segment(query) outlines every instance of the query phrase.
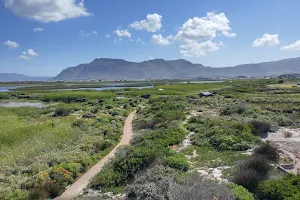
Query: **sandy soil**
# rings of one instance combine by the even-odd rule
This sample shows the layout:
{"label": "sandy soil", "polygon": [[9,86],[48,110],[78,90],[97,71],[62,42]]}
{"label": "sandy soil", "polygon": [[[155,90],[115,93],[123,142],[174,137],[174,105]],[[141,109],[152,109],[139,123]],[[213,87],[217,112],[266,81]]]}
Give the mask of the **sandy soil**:
{"label": "sandy soil", "polygon": [[136,112],[132,112],[128,117],[125,122],[124,127],[123,135],[120,143],[106,156],[94,166],[78,180],[66,189],[66,190],[61,196],[56,198],[56,200],[70,200],[75,198],[82,193],[82,192],[88,185],[92,178],[96,176],[102,169],[105,164],[112,158],[115,156],[115,153],[120,146],[124,145],[128,145],[132,137],[132,122]]}
{"label": "sandy soil", "polygon": [[[300,171],[300,129],[294,129],[282,128],[277,131],[278,132],[273,133],[269,133],[266,139],[267,140],[271,142],[276,144],[281,149],[283,153],[295,161],[295,170],[291,172],[296,174],[299,169]],[[286,137],[287,132],[288,133],[289,133],[291,137]]]}

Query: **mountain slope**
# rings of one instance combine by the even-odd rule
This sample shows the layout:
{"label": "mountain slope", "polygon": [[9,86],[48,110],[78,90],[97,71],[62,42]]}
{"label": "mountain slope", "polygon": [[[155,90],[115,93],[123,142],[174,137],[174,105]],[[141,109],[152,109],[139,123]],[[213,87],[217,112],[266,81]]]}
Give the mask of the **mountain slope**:
{"label": "mountain slope", "polygon": [[200,64],[194,64],[183,59],[168,61],[161,59],[156,59],[138,63],[126,61],[122,59],[114,59],[102,58],[100,59],[96,59],[92,62],[88,64],[83,64],[63,70],[54,80],[75,80],[108,79],[116,80],[125,79],[165,79],[188,78],[195,78],[201,76],[227,77],[238,76],[254,76],[277,75],[292,73],[300,73],[300,58],[295,58],[276,61],[253,64],[248,64],[231,67],[216,68],[206,67]]}

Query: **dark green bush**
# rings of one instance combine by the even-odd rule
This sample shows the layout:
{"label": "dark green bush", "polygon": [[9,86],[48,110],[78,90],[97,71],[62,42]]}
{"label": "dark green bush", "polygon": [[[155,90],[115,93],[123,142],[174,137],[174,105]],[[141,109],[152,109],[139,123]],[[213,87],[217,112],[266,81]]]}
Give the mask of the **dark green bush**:
{"label": "dark green bush", "polygon": [[167,157],[167,165],[172,168],[175,169],[183,171],[188,171],[189,167],[189,164],[187,158],[186,159],[185,155],[179,154],[175,154],[175,155]]}
{"label": "dark green bush", "polygon": [[246,160],[242,162],[239,166],[239,170],[241,171],[251,169],[256,171],[260,176],[260,177],[265,178],[270,170],[271,170],[271,167],[266,158],[262,156],[251,156]]}
{"label": "dark green bush", "polygon": [[267,122],[259,121],[255,120],[251,120],[253,121],[250,121],[250,123],[253,127],[253,134],[258,136],[262,136],[267,133],[271,130],[271,124]]}
{"label": "dark green bush", "polygon": [[251,192],[254,192],[258,186],[260,182],[261,179],[259,173],[253,169],[239,169],[239,170],[234,176],[232,181],[236,184],[242,186]]}
{"label": "dark green bush", "polygon": [[274,145],[269,142],[268,142],[260,144],[258,147],[257,146],[254,150],[254,155],[263,156],[266,158],[271,161],[277,162],[278,161],[280,157],[278,148]]}
{"label": "dark green bush", "polygon": [[70,111],[68,108],[60,107],[58,108],[56,108],[53,115],[55,117],[61,116],[65,116],[69,115]]}
{"label": "dark green bush", "polygon": [[247,189],[242,186],[240,186],[232,183],[228,186],[232,189],[234,197],[235,197],[235,200],[254,200],[254,195],[247,190]]}
{"label": "dark green bush", "polygon": [[258,199],[271,200],[296,200],[300,199],[300,176],[290,175],[287,176],[287,177],[282,180],[268,180],[263,182],[259,184],[257,195]]}

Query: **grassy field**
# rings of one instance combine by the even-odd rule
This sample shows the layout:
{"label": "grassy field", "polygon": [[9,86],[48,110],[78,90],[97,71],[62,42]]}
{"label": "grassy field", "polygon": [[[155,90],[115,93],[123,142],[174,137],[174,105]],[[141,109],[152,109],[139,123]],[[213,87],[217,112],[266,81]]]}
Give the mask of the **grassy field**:
{"label": "grassy field", "polygon": [[282,84],[276,84],[268,85],[268,87],[273,88],[290,88],[297,87],[297,83],[286,83]]}

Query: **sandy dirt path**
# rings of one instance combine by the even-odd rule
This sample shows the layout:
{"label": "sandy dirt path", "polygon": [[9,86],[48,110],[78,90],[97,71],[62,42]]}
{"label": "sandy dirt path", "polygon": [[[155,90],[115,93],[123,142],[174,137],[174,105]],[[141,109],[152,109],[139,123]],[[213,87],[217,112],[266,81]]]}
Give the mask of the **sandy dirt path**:
{"label": "sandy dirt path", "polygon": [[133,111],[128,117],[125,122],[124,126],[123,135],[121,140],[119,144],[107,155],[94,166],[80,178],[77,181],[67,188],[65,192],[60,196],[55,199],[56,200],[71,200],[75,198],[79,195],[80,195],[83,190],[87,187],[92,178],[96,176],[102,169],[105,164],[112,158],[115,156],[115,153],[120,146],[124,145],[128,145],[132,136],[132,122],[134,117],[137,111]]}

